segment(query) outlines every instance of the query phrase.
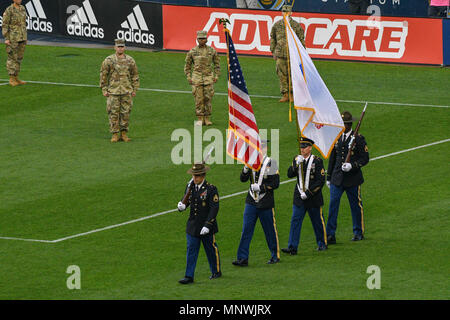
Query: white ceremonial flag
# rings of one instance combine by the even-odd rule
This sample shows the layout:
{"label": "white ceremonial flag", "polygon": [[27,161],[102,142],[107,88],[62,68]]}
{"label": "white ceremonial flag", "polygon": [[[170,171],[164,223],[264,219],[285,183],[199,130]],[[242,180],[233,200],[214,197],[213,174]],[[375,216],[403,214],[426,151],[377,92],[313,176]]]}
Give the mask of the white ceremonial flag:
{"label": "white ceremonial flag", "polygon": [[293,30],[285,17],[284,18],[288,43],[293,94],[294,106],[297,112],[297,116],[300,129],[302,136],[309,138],[314,140],[316,149],[321,153],[324,158],[328,158],[333,148],[335,143],[344,130],[344,124],[335,101],[319,74],[307,52]]}

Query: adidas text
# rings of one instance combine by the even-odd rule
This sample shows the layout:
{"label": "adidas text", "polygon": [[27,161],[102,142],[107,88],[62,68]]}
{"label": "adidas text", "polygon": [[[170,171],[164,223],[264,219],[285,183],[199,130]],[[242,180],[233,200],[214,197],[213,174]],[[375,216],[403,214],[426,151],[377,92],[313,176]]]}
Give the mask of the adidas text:
{"label": "adidas text", "polygon": [[89,25],[85,25],[77,23],[75,23],[67,25],[67,30],[68,34],[73,35],[84,37],[90,37],[94,38],[103,39],[104,37],[104,29],[102,28],[97,27]]}
{"label": "adidas text", "polygon": [[27,18],[27,30],[33,31],[48,32],[50,33],[53,32],[53,26],[51,22],[41,20],[38,18],[34,19],[30,18]]}
{"label": "adidas text", "polygon": [[136,30],[129,29],[128,31],[120,30],[117,33],[117,38],[123,39],[128,42],[131,42],[143,44],[148,44],[153,45],[155,42],[154,35],[152,34],[143,32],[140,30],[134,31]]}

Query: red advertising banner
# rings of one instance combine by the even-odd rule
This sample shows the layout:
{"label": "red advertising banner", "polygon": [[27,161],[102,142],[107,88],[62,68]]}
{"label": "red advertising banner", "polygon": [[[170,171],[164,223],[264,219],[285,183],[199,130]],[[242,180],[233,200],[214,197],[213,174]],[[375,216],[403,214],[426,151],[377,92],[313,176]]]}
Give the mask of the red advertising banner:
{"label": "red advertising banner", "polygon": [[[442,64],[443,58],[442,29],[442,21],[438,19],[390,17],[373,17],[349,15],[306,13],[293,12],[292,17],[300,23],[305,31],[305,40],[308,53],[314,58],[388,62],[428,64]],[[208,33],[208,43],[220,52],[226,52],[226,43],[223,29],[219,22],[222,17],[230,21],[229,27],[237,52],[241,54],[270,55],[270,32],[272,25],[282,17],[281,12],[214,8],[190,7],[163,5],[163,24],[164,48],[171,50],[188,50],[196,45],[196,31],[205,29]]]}

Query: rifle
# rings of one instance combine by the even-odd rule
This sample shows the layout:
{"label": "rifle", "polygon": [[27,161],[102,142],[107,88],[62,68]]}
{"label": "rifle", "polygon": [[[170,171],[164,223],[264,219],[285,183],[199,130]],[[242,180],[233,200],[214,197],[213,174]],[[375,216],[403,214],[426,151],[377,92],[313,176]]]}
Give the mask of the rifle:
{"label": "rifle", "polygon": [[[189,185],[188,189],[183,198],[181,202],[186,205],[188,204],[189,198],[191,194],[192,190],[194,186],[194,182],[192,177],[191,179],[188,184],[190,184]],[[214,148],[213,146],[208,153],[205,158],[202,162],[204,165],[207,161],[211,155],[212,152]]]}
{"label": "rifle", "polygon": [[363,110],[360,118],[354,133],[351,138],[350,143],[349,141],[348,152],[345,160],[346,164],[350,162],[351,152],[354,147],[354,146],[356,143],[356,137],[359,132],[360,127],[368,104],[368,102],[367,101]]}

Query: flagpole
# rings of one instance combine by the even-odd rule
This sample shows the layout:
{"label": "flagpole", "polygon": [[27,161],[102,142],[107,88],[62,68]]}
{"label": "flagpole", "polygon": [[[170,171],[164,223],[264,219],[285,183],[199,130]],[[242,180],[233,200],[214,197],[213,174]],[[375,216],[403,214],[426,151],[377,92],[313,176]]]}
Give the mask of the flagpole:
{"label": "flagpole", "polygon": [[[286,18],[286,14],[284,13],[283,12],[284,23],[285,21],[286,41],[287,62],[288,63],[289,83],[289,121],[292,122],[291,103],[291,86],[292,88],[291,77],[290,59],[289,52],[288,35],[287,24],[288,22]],[[299,123],[298,120],[298,112],[296,108],[295,110],[295,103],[294,105],[295,115],[296,121],[297,137],[299,154],[301,154],[300,141],[302,136]]]}
{"label": "flagpole", "polygon": [[292,90],[291,76],[290,63],[289,50],[287,38],[288,38],[287,32],[287,28],[286,23],[287,25],[286,13],[283,13],[283,17],[285,25],[286,39],[286,52],[287,56],[288,72],[288,79],[289,79],[288,83],[288,87],[289,107],[289,122],[292,122],[292,106],[291,101],[292,103],[293,99],[291,99],[291,88]]}

